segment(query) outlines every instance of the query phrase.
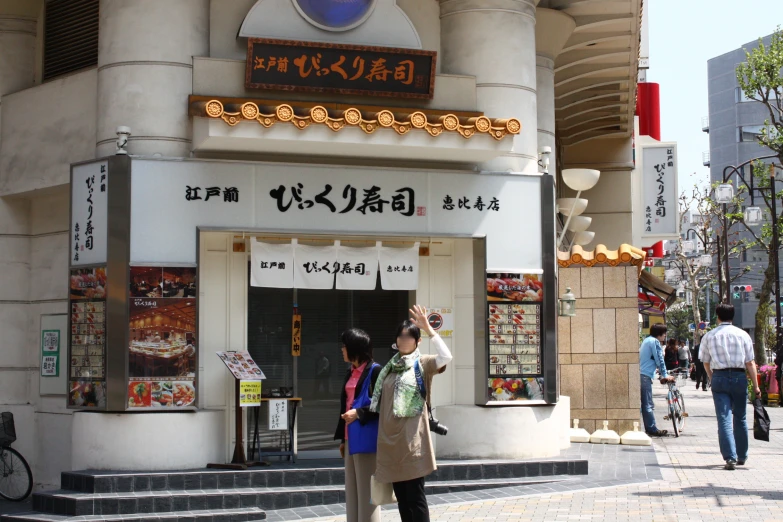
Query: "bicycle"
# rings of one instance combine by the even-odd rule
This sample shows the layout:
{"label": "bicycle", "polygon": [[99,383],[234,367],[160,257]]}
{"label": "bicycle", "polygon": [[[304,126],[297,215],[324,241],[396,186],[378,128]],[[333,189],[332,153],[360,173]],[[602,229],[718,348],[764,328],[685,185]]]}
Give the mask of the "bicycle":
{"label": "bicycle", "polygon": [[676,380],[668,383],[669,390],[667,394],[667,401],[669,414],[664,416],[664,420],[671,420],[673,425],[673,429],[675,437],[679,437],[680,432],[684,430],[685,420],[689,415],[685,411],[685,404],[684,397],[677,386],[676,381],[678,374],[683,374],[687,375],[687,369],[685,369],[671,371]]}
{"label": "bicycle", "polygon": [[33,479],[30,466],[19,452],[10,446],[16,439],[16,435],[13,414],[9,412],[2,412],[0,416],[0,496],[11,501],[22,501],[30,495],[33,487]]}

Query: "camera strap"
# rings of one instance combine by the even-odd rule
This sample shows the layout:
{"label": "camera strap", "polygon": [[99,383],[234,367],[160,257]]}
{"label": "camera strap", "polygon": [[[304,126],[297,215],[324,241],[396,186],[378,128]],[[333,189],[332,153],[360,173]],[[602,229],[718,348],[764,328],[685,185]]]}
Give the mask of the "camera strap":
{"label": "camera strap", "polygon": [[426,388],[422,374],[421,367],[418,358],[414,363],[414,371],[418,387],[423,399],[424,399],[427,404],[428,414],[429,418],[433,419],[432,411],[427,394]]}

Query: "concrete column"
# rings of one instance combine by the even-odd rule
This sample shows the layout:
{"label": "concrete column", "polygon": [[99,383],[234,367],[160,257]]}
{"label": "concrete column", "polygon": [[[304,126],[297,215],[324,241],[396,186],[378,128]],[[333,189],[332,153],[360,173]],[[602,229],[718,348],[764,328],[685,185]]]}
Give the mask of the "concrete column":
{"label": "concrete column", "polygon": [[537,0],[441,0],[441,60],[443,73],[475,76],[477,81],[477,105],[487,116],[495,118],[518,118],[522,125],[521,133],[515,137],[512,152],[481,167],[490,170],[511,170],[516,172],[537,173],[537,134],[535,32]]}
{"label": "concrete column", "polygon": [[35,79],[35,46],[37,22],[35,18],[8,14],[0,14],[0,97],[32,86]]}
{"label": "concrete column", "polygon": [[116,128],[121,125],[130,126],[132,133],[128,149],[132,154],[182,157],[189,156],[191,148],[191,132],[187,109],[187,96],[192,93],[192,57],[209,55],[209,0],[135,0],[131,2],[115,0],[100,0],[100,17],[98,80],[97,157],[115,154]]}
{"label": "concrete column", "polygon": [[551,147],[549,172],[555,175],[557,163],[555,137],[555,76],[554,65],[556,59],[573,32],[576,26],[574,19],[563,12],[550,9],[536,8],[536,41],[537,115],[538,127],[537,132],[539,149],[545,146]]}

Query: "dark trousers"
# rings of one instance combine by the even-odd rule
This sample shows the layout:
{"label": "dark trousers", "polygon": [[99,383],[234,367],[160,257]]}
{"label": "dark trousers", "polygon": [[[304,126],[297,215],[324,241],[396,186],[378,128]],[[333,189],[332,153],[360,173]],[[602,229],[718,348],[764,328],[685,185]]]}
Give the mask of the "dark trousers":
{"label": "dark trousers", "polygon": [[696,388],[698,389],[701,385],[704,390],[706,390],[708,383],[709,385],[708,378],[704,364],[700,360],[696,360],[695,364],[696,366]]}
{"label": "dark trousers", "polygon": [[402,522],[430,522],[428,506],[425,494],[424,483],[424,477],[411,480],[393,483],[393,489],[397,498],[399,511]]}

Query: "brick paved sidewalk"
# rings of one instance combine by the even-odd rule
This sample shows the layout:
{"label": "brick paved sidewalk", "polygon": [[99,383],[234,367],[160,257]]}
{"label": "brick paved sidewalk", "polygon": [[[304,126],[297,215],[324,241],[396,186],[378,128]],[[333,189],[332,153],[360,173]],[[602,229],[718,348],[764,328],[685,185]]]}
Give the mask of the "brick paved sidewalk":
{"label": "brick paved sidewalk", "polygon": [[[576,446],[580,452],[590,451],[591,474],[581,485],[583,489],[564,493],[533,493],[517,497],[437,505],[431,506],[431,520],[451,522],[533,520],[537,521],[608,520],[613,522],[747,520],[762,522],[783,521],[783,409],[768,408],[772,423],[771,443],[752,440],[748,465],[733,472],[723,470],[723,462],[718,449],[717,428],[711,392],[696,391],[691,380],[683,389],[688,415],[684,433],[678,438],[671,437],[655,440],[654,447],[658,466],[647,464],[647,479],[630,477],[625,484],[644,479],[642,484],[617,485],[618,481],[606,477],[626,468],[622,461],[604,459],[608,446]],[[655,397],[659,427],[671,429],[669,421],[663,421],[666,388],[656,384]],[[383,521],[400,521],[399,516],[394,510],[383,511]],[[343,521],[344,517],[312,519],[322,522]],[[748,418],[752,428],[752,409],[749,405]],[[626,447],[619,447],[617,455],[624,455]],[[634,454],[630,453],[630,462],[634,462]]]}

